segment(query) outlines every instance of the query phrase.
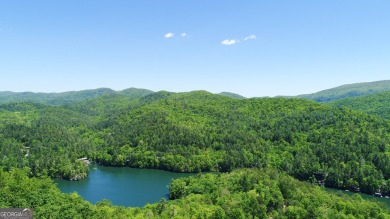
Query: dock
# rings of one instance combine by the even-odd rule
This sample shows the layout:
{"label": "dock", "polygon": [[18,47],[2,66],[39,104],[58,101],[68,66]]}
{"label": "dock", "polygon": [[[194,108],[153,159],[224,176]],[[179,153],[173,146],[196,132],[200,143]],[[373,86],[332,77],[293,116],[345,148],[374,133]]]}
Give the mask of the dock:
{"label": "dock", "polygon": [[91,163],[88,159],[89,158],[83,157],[85,158],[80,158],[77,160],[82,161],[88,165],[92,164]]}

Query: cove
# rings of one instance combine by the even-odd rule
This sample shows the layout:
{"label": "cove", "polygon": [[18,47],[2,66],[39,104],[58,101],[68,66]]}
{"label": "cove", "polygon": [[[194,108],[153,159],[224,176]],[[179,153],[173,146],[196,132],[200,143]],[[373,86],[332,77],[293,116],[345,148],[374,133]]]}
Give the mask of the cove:
{"label": "cove", "polygon": [[87,178],[79,181],[55,180],[59,189],[64,193],[71,193],[75,191],[86,200],[87,200],[94,204],[103,199],[108,199],[115,205],[137,207],[141,207],[148,203],[155,203],[164,198],[168,200],[168,193],[169,195],[168,185],[172,179],[194,175],[190,173],[176,173],[167,171],[151,169],[140,169],[125,167],[108,167],[92,164]]}
{"label": "cove", "polygon": [[[375,197],[375,196],[362,193],[358,193],[362,198],[368,200],[372,201],[381,202],[385,204],[389,209],[390,207],[390,200],[389,198],[379,197]],[[338,189],[330,188],[325,188],[325,190],[329,192],[336,193],[340,192],[344,194],[350,195],[357,194],[355,193],[350,191],[346,191]]]}

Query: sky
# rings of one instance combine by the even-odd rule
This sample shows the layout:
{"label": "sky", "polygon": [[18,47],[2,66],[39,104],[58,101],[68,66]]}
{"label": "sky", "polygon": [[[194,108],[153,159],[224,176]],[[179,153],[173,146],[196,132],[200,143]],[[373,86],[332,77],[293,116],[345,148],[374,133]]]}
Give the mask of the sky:
{"label": "sky", "polygon": [[247,97],[255,97],[285,95],[295,95],[315,92],[345,84],[383,80],[390,80],[390,1],[386,0],[271,0],[254,0],[242,1],[234,0],[91,0],[0,0],[0,91],[58,92],[99,88],[103,87],[120,90],[132,87],[149,89],[154,91],[165,90],[175,92],[185,92],[195,90],[205,90],[215,93],[226,91],[240,94]]}

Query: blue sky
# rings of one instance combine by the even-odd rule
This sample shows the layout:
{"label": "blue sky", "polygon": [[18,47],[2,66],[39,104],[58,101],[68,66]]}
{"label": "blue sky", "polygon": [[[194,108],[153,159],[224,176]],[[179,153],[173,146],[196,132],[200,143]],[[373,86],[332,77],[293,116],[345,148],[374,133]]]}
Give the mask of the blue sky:
{"label": "blue sky", "polygon": [[117,90],[134,87],[178,92],[196,90],[207,90],[214,93],[225,91],[235,92],[247,97],[260,96],[291,95],[310,93],[344,84],[390,79],[390,0],[331,0],[327,1],[299,0],[294,1],[288,0],[257,1],[205,0],[188,1],[178,0],[104,0],[76,0],[58,1],[0,0],[0,90],[44,92],[57,92],[107,87]]}

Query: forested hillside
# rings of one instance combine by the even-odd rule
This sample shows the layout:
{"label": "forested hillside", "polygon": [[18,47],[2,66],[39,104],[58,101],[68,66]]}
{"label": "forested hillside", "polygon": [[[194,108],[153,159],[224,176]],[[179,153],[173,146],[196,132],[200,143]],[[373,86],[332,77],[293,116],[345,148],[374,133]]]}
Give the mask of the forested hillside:
{"label": "forested hillside", "polygon": [[390,91],[390,80],[385,80],[383,81],[367,82],[363,83],[349,84],[325,90],[311,94],[306,94],[297,96],[297,97],[312,100],[319,102],[328,102],[351,97],[364,96],[383,91]]}
{"label": "forested hillside", "polygon": [[163,169],[180,172],[199,172],[216,171],[225,172],[244,167],[271,167],[281,170],[298,179],[313,182],[324,181],[326,186],[340,188],[355,189],[360,188],[363,192],[372,193],[378,191],[389,193],[390,185],[390,126],[388,122],[377,117],[343,108],[336,108],[301,99],[273,98],[259,98],[238,100],[202,91],[183,93],[158,92],[147,95],[132,95],[130,90],[126,95],[118,93],[102,95],[96,98],[62,106],[55,106],[29,102],[0,104],[0,163],[6,171],[14,167],[29,167],[33,176],[46,175],[69,179],[80,179],[87,175],[88,167],[77,158],[85,157],[105,165]]}
{"label": "forested hillside", "polygon": [[103,200],[94,205],[84,200],[76,193],[64,194],[47,177],[29,178],[29,169],[13,169],[4,172],[0,167],[0,208],[34,208],[34,218],[63,218],[80,219],[89,218],[93,219],[122,218],[160,218],[164,219],[179,218],[271,218],[380,218],[390,218],[390,212],[383,204],[366,201],[357,194],[352,197],[327,193],[319,187],[298,181],[287,175],[271,169],[240,169],[227,174],[204,174],[176,180],[171,183],[169,187],[172,200],[168,201],[164,199],[155,204],[149,204],[141,208],[129,208],[118,206],[114,206],[107,200]]}
{"label": "forested hillside", "polygon": [[345,107],[361,111],[371,115],[375,115],[385,119],[390,119],[390,91],[384,91],[386,92],[381,92],[361,97],[348,98],[342,99],[332,102],[329,103],[330,105],[340,107]]}

